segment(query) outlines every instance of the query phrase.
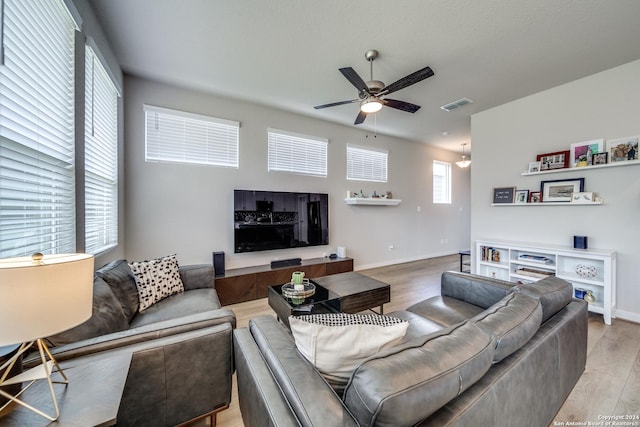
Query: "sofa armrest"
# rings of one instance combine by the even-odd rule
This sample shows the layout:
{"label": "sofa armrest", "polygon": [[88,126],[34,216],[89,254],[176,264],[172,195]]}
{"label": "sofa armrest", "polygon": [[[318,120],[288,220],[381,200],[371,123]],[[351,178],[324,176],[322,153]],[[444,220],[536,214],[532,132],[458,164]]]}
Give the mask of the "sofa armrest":
{"label": "sofa armrest", "polygon": [[472,274],[448,271],[442,274],[441,281],[441,292],[443,297],[451,297],[485,309],[491,306],[499,301],[503,298],[514,288],[515,284],[505,281]]}
{"label": "sofa armrest", "polygon": [[[57,347],[51,349],[51,352],[59,362],[74,358],[127,346],[204,328],[227,323],[234,329],[236,323],[235,314],[230,309],[216,309],[174,319],[163,321],[80,341]],[[40,363],[36,357],[28,357],[24,362],[24,367],[33,367]]]}
{"label": "sofa armrest", "polygon": [[215,288],[214,271],[212,265],[204,264],[200,264],[196,265],[187,265],[179,267],[179,271],[184,287],[185,291],[194,289],[207,288]]}

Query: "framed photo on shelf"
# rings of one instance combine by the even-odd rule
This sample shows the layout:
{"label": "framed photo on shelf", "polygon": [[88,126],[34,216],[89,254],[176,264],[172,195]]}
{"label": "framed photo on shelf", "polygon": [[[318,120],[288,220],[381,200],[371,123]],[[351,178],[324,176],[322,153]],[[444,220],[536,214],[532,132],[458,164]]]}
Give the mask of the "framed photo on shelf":
{"label": "framed photo on shelf", "polygon": [[495,204],[514,203],[514,200],[516,188],[514,187],[502,187],[500,188],[494,188],[493,195],[493,203]]}
{"label": "framed photo on shelf", "polygon": [[571,144],[570,149],[571,167],[577,167],[591,165],[592,158],[592,154],[596,153],[600,153],[604,151],[604,139],[597,139],[595,140],[585,141]]}
{"label": "framed photo on shelf", "polygon": [[517,190],[515,196],[515,203],[521,204],[522,203],[528,203],[529,195],[529,190]]}
{"label": "framed photo on shelf", "polygon": [[593,192],[575,192],[574,194],[573,192],[571,199],[571,203],[576,204],[589,204],[594,203],[594,197]]}
{"label": "framed photo on shelf", "polygon": [[608,152],[604,152],[592,154],[591,164],[594,165],[607,164],[608,158]]}
{"label": "framed photo on shelf", "polygon": [[611,163],[630,160],[638,160],[638,154],[639,136],[632,136],[634,137],[620,138],[621,139],[608,140],[606,144],[607,150],[606,150],[609,155],[609,160]]}
{"label": "framed photo on shelf", "polygon": [[570,202],[573,193],[582,192],[584,191],[584,184],[585,178],[577,178],[573,179],[555,180],[546,181],[542,181],[541,184],[542,202]]}
{"label": "framed photo on shelf", "polygon": [[552,170],[556,169],[569,168],[569,163],[570,151],[568,150],[556,152],[543,154],[538,154],[536,160],[541,162],[540,171],[548,170]]}
{"label": "framed photo on shelf", "polygon": [[537,161],[533,162],[529,162],[528,173],[535,173],[540,171],[541,169],[541,163],[540,161]]}
{"label": "framed photo on shelf", "polygon": [[537,191],[535,192],[530,192],[529,195],[529,203],[540,203],[541,201],[541,192]]}

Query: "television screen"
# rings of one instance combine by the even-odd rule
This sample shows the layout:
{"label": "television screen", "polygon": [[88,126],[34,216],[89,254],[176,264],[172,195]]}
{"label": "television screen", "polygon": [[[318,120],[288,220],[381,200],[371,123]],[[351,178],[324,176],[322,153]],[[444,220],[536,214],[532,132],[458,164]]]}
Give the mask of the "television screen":
{"label": "television screen", "polygon": [[234,252],[237,253],[303,247],[323,245],[328,245],[328,194],[316,193],[241,190],[234,190]]}

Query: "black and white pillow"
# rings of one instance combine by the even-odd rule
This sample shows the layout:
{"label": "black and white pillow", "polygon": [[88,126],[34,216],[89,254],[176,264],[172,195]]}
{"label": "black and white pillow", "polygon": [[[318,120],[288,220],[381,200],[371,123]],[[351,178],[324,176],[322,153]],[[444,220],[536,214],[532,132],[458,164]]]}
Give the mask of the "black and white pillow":
{"label": "black and white pillow", "polygon": [[184,286],[179,273],[179,267],[176,256],[177,255],[173,254],[162,258],[128,263],[134,275],[138,291],[139,303],[139,312],[141,312],[157,302],[167,297],[184,291]]}
{"label": "black and white pillow", "polygon": [[330,314],[306,315],[288,318],[296,346],[302,355],[314,365],[332,387],[341,394],[353,371],[366,359],[383,349],[394,345],[400,342],[406,333],[409,323],[405,320],[393,317],[373,314],[356,314],[336,313]]}

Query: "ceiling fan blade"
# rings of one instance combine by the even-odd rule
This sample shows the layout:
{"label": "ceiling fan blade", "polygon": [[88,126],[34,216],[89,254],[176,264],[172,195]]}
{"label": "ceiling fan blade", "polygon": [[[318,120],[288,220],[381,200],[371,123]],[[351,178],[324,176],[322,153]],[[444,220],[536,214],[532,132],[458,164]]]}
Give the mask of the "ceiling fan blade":
{"label": "ceiling fan blade", "polygon": [[339,68],[339,70],[344,76],[353,86],[357,88],[359,92],[364,92],[369,93],[369,89],[366,84],[363,80],[353,68],[349,67]]}
{"label": "ceiling fan blade", "polygon": [[420,106],[406,102],[392,99],[384,99],[383,102],[385,106],[393,108],[410,113],[414,113],[421,108]]}
{"label": "ceiling fan blade", "polygon": [[354,100],[341,101],[322,105],[316,106],[313,107],[316,109],[321,109],[336,106],[348,104],[362,101],[359,99],[352,99]]}
{"label": "ceiling fan blade", "polygon": [[434,73],[430,67],[426,67],[406,76],[389,85],[382,89],[378,94],[379,96],[389,94],[402,89],[406,87],[414,84],[434,75]]}
{"label": "ceiling fan blade", "polygon": [[367,113],[360,111],[354,122],[354,125],[357,125],[363,123],[367,116]]}

